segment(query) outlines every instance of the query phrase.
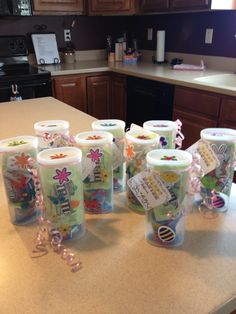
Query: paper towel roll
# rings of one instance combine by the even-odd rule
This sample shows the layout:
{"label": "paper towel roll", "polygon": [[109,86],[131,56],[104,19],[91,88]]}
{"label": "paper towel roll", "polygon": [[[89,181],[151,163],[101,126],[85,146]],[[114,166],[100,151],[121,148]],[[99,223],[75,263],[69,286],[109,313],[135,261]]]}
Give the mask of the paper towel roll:
{"label": "paper towel roll", "polygon": [[164,30],[160,30],[158,31],[157,32],[157,38],[156,55],[156,62],[164,62],[165,60],[165,32]]}

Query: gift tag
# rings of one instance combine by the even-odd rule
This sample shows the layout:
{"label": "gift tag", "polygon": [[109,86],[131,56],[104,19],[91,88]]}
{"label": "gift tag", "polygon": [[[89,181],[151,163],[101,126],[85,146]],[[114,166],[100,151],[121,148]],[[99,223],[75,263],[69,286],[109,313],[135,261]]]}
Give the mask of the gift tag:
{"label": "gift tag", "polygon": [[127,182],[128,186],[132,191],[135,196],[146,210],[149,210],[158,206],[159,205],[164,203],[171,199],[171,196],[168,190],[163,183],[157,174],[148,170],[145,170],[131,178]]}
{"label": "gift tag", "polygon": [[200,155],[200,165],[205,175],[220,166],[220,162],[215,153],[208,143],[202,140],[200,140],[194,144],[187,149],[186,151],[192,154],[197,153]]}
{"label": "gift tag", "polygon": [[87,158],[82,158],[82,167],[81,165],[82,171],[82,180],[84,180],[89,174],[93,172],[94,168],[96,167],[96,163],[91,160],[93,159]]}

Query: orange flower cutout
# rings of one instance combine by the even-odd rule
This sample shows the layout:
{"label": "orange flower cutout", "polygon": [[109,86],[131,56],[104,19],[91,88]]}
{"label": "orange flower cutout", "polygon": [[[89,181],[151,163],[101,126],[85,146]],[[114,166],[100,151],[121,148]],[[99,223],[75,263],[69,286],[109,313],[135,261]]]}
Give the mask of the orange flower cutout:
{"label": "orange flower cutout", "polygon": [[133,159],[134,158],[134,154],[133,145],[128,145],[126,148],[126,154],[128,158]]}
{"label": "orange flower cutout", "polygon": [[150,139],[150,137],[146,135],[141,135],[137,136],[137,138],[142,140],[146,140]]}
{"label": "orange flower cutout", "polygon": [[99,140],[103,138],[101,136],[93,135],[94,136],[89,136],[85,139],[88,140]]}
{"label": "orange flower cutout", "polygon": [[68,156],[61,153],[59,154],[55,154],[50,156],[51,159],[59,159],[67,157]]}
{"label": "orange flower cutout", "polygon": [[22,168],[26,168],[27,167],[29,163],[28,164],[28,159],[31,157],[27,155],[27,156],[23,153],[19,156],[15,156],[15,161],[16,159],[15,165],[16,165]]}

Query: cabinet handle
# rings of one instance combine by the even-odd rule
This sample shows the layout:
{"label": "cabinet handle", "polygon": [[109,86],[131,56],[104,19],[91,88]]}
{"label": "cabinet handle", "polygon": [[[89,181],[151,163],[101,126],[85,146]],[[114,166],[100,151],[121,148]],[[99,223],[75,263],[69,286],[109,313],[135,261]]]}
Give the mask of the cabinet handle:
{"label": "cabinet handle", "polygon": [[76,86],[76,83],[64,83],[66,84],[63,84],[61,85],[67,87],[72,86]]}

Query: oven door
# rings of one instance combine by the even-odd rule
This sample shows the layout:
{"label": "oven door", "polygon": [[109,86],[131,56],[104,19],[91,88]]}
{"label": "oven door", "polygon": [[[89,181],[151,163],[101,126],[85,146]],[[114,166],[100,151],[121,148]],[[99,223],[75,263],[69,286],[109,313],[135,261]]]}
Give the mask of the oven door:
{"label": "oven door", "polygon": [[[51,80],[49,79],[45,79],[43,80],[22,81],[10,82],[1,82],[0,80],[0,102],[4,102],[9,101],[14,98],[15,95],[17,99],[23,98],[22,99],[22,100],[27,99],[43,97],[52,96],[52,87]],[[14,93],[17,89],[18,93],[18,94]]]}

